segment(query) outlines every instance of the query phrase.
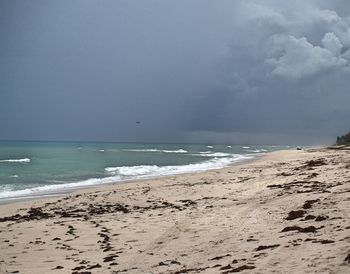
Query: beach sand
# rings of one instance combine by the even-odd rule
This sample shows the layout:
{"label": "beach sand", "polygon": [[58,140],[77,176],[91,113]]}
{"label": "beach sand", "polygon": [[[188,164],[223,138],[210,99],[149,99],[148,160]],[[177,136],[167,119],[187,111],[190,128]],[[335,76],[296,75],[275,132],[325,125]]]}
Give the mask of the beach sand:
{"label": "beach sand", "polygon": [[282,151],[270,153],[252,162],[203,173],[191,174],[107,186],[75,192],[62,197],[0,205],[0,273],[237,273],[350,273],[350,150],[314,149],[307,151]]}

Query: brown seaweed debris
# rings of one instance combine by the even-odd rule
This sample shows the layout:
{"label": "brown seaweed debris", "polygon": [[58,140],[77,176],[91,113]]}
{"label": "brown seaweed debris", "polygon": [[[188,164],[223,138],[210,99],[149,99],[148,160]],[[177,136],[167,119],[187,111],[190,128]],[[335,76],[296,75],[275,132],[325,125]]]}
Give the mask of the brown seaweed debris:
{"label": "brown seaweed debris", "polygon": [[297,231],[303,233],[314,233],[319,229],[323,228],[323,226],[322,226],[318,228],[317,228],[313,226],[309,226],[304,228],[297,226],[288,226],[290,227],[285,227],[281,232]]}
{"label": "brown seaweed debris", "polygon": [[328,219],[329,217],[325,215],[320,215],[316,217],[315,221],[318,222],[323,221]]}
{"label": "brown seaweed debris", "polygon": [[180,274],[194,272],[198,272],[203,271],[209,268],[210,267],[205,267],[203,268],[188,268],[187,270],[187,268],[179,270],[174,272],[174,274]]}
{"label": "brown seaweed debris", "polygon": [[267,245],[265,246],[263,245],[256,248],[255,251],[260,251],[262,250],[275,248],[281,246],[278,244],[274,244],[276,245]]}
{"label": "brown seaweed debris", "polygon": [[303,216],[307,213],[306,212],[305,210],[297,210],[295,211],[291,211],[289,212],[287,218],[286,216],[286,220],[293,220],[298,218],[305,217]]}
{"label": "brown seaweed debris", "polygon": [[209,261],[218,260],[219,260],[226,257],[231,257],[231,254],[226,254],[228,255],[217,256],[210,259],[209,260]]}
{"label": "brown seaweed debris", "polygon": [[[240,272],[246,270],[250,270],[255,269],[255,266],[249,265],[243,265],[241,266],[236,268],[232,268],[232,267],[227,271],[223,272],[223,274],[234,273]],[[227,268],[224,269],[228,269],[228,267],[229,266],[231,265],[229,265],[227,266],[226,266]],[[221,270],[223,270],[222,267]]]}
{"label": "brown seaweed debris", "polygon": [[349,264],[350,264],[350,254],[348,254],[346,258],[343,260],[346,262]]}
{"label": "brown seaweed debris", "polygon": [[29,209],[26,215],[22,215],[18,214],[12,216],[0,218],[0,222],[15,221],[13,222],[24,221],[29,221],[34,220],[47,219],[51,217],[53,217],[53,215],[43,211],[41,207],[38,207],[36,208],[33,207]]}
{"label": "brown seaweed debris", "polygon": [[312,167],[326,165],[328,164],[326,162],[325,159],[321,158],[319,159],[307,161],[305,162],[305,166],[308,167]]}
{"label": "brown seaweed debris", "polygon": [[317,199],[313,200],[306,200],[304,203],[303,208],[306,209],[310,209],[314,203],[316,203],[320,201],[320,199]]}

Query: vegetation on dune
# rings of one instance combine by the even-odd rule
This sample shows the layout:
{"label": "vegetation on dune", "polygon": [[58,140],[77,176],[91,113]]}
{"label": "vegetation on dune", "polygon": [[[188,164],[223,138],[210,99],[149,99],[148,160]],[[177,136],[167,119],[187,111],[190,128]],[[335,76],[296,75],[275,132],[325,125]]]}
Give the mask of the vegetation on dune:
{"label": "vegetation on dune", "polygon": [[350,145],[350,132],[345,135],[341,136],[339,136],[337,138],[337,140],[336,144],[339,145]]}

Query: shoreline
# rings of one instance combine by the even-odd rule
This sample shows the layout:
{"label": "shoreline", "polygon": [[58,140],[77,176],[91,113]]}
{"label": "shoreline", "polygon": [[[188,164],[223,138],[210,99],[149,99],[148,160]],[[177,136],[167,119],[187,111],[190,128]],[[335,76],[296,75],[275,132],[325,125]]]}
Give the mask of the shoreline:
{"label": "shoreline", "polygon": [[350,266],[350,218],[350,151],[314,149],[308,151],[291,150],[272,152],[250,162],[209,171],[138,181],[131,183],[106,185],[95,188],[79,190],[61,197],[43,199],[0,205],[0,272],[51,273],[196,273],[348,273]]}
{"label": "shoreline", "polygon": [[[188,174],[194,174],[205,173],[212,170],[218,170],[233,166],[239,165],[251,162],[259,159],[270,152],[261,153],[252,155],[243,155],[248,157],[247,158],[238,160],[228,165],[216,168],[212,168],[204,170],[193,171],[175,174],[162,175],[146,176],[142,178],[125,179],[123,180],[117,181],[98,184],[85,185],[69,187],[66,187],[66,185],[73,184],[77,184],[80,182],[74,182],[70,183],[62,184],[62,189],[55,190],[41,191],[37,194],[27,195],[21,195],[12,197],[0,198],[0,206],[7,204],[18,203],[27,201],[47,199],[52,198],[56,198],[71,194],[80,191],[88,190],[93,189],[98,189],[101,187],[114,185],[134,183],[146,181],[151,180],[155,180],[169,177],[173,177],[180,176]],[[42,187],[51,186],[49,185],[39,186]],[[106,179],[104,178],[92,178],[95,179]],[[29,189],[25,189],[20,191],[31,190]]]}

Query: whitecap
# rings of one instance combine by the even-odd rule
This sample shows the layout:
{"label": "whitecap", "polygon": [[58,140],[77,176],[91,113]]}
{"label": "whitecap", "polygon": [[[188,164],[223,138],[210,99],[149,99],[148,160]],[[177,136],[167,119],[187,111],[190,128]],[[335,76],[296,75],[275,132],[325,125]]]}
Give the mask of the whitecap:
{"label": "whitecap", "polygon": [[12,198],[19,197],[27,197],[40,196],[44,194],[57,193],[66,191],[70,189],[75,189],[82,188],[90,186],[110,183],[117,182],[121,180],[121,176],[112,176],[104,178],[91,178],[83,181],[67,183],[63,184],[47,185],[30,188],[22,190],[6,190],[0,192],[0,199]]}
{"label": "whitecap", "polygon": [[215,158],[199,163],[186,165],[172,166],[143,165],[137,166],[128,166],[110,167],[106,167],[105,171],[111,175],[119,175],[123,177],[134,178],[140,178],[161,176],[178,174],[202,171],[221,168],[228,165],[238,161],[251,158],[251,156],[246,156],[235,154],[230,157],[222,158]]}
{"label": "whitecap", "polygon": [[214,152],[216,153],[208,152],[210,153],[206,152],[200,152],[200,154],[192,154],[192,156],[196,156],[211,157],[227,157],[231,155],[231,154],[220,152]]}
{"label": "whitecap", "polygon": [[183,149],[179,149],[177,150],[162,150],[162,152],[167,153],[185,153],[189,152]]}
{"label": "whitecap", "polygon": [[189,151],[183,150],[185,149],[169,150],[163,150],[152,148],[150,149],[125,149],[122,151],[133,152],[155,152],[172,153],[186,153]]}
{"label": "whitecap", "polygon": [[157,149],[125,149],[122,151],[133,152],[161,152],[161,150]]}
{"label": "whitecap", "polygon": [[250,150],[247,152],[259,153],[268,151],[264,149],[256,149],[254,150]]}
{"label": "whitecap", "polygon": [[31,162],[31,159],[27,158],[22,158],[24,159],[10,159],[0,160],[0,162],[15,163],[27,163]]}
{"label": "whitecap", "polygon": [[16,174],[8,176],[11,178],[16,178],[20,177]]}
{"label": "whitecap", "polygon": [[204,152],[200,152],[198,153],[203,154],[214,153],[212,151],[202,151]]}
{"label": "whitecap", "polygon": [[154,165],[142,165],[138,166],[130,166],[112,167],[108,167],[104,170],[112,174],[117,174],[123,176],[133,176],[144,175],[156,172],[159,168],[158,166]]}
{"label": "whitecap", "polygon": [[85,188],[91,186],[138,179],[149,178],[180,174],[205,171],[207,170],[218,169],[239,161],[251,158],[253,156],[234,154],[229,157],[213,158],[199,163],[186,165],[172,166],[143,165],[135,166],[106,167],[105,170],[107,174],[107,177],[101,178],[92,178],[82,181],[58,184],[40,186],[21,190],[2,189],[0,192],[0,199],[17,199],[21,197],[32,197],[53,195],[66,192],[73,189]]}

